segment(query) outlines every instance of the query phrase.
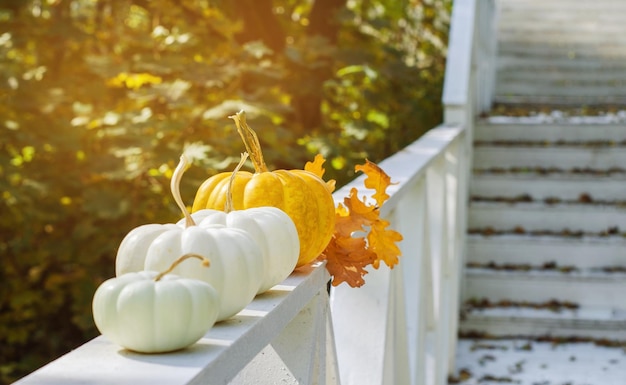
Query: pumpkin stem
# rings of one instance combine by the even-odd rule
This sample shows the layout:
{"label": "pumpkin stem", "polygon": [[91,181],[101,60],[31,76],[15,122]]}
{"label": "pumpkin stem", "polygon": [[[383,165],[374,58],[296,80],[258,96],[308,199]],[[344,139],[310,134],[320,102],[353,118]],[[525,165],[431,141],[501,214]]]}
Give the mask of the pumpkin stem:
{"label": "pumpkin stem", "polygon": [[249,154],[252,162],[257,173],[269,171],[264,161],[259,140],[257,134],[250,128],[246,122],[245,112],[243,110],[228,118],[233,119],[237,127],[238,132],[243,140],[246,150]]}
{"label": "pumpkin stem", "polygon": [[209,267],[211,262],[206,258],[197,254],[190,253],[184,255],[180,257],[172,263],[168,269],[158,274],[154,279],[155,282],[159,281],[162,277],[171,272],[181,263],[186,260],[190,258],[196,258],[202,260],[202,266]]}
{"label": "pumpkin stem", "polygon": [[184,172],[188,169],[190,165],[186,156],[185,155],[181,155],[179,163],[173,173],[170,184],[170,189],[174,199],[176,203],[182,212],[185,218],[185,227],[195,226],[196,224],[185,206],[180,193],[180,183]]}
{"label": "pumpkin stem", "polygon": [[233,187],[236,176],[247,159],[249,153],[245,152],[241,154],[241,158],[238,164],[232,173],[229,180],[227,191],[225,208],[224,212],[229,213],[234,210],[233,197]]}

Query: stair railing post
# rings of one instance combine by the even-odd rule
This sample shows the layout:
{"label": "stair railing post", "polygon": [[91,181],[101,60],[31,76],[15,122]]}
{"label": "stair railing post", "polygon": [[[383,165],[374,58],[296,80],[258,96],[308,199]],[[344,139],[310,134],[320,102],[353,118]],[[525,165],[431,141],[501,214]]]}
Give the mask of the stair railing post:
{"label": "stair railing post", "polygon": [[[481,113],[489,109],[492,103],[495,84],[496,37],[495,33],[496,13],[496,0],[456,0],[453,5],[444,88],[442,100],[444,105],[444,123],[449,124],[457,124],[464,128],[465,140],[457,152],[459,165],[457,180],[458,206],[455,211],[458,231],[458,249],[453,252],[459,257],[455,264],[458,269],[454,274],[457,281],[455,289],[458,293],[463,290],[463,270],[466,246],[467,212],[470,177],[472,166],[472,155],[475,119]],[[449,368],[454,368],[454,349],[450,349]],[[460,305],[460,293],[455,294],[457,318]],[[449,341],[452,348],[456,340],[456,330],[450,330],[454,335]],[[457,328],[458,320],[449,326]]]}

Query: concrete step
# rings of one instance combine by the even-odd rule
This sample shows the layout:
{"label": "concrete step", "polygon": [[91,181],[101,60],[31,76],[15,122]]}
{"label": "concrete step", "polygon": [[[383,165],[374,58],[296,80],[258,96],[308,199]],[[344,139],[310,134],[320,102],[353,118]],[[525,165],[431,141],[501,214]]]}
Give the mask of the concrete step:
{"label": "concrete step", "polygon": [[621,267],[626,268],[626,238],[621,234],[609,236],[587,236],[576,238],[552,235],[536,236],[525,234],[510,234],[486,236],[485,235],[468,235],[467,242],[466,259],[469,264],[479,264],[486,265],[493,262],[499,265],[514,265],[518,264],[534,266],[545,266],[549,264],[564,267],[573,266],[579,269],[597,269]]}
{"label": "concrete step", "polygon": [[[539,116],[535,119],[505,118],[501,119],[499,123],[491,123],[484,121],[478,123],[474,132],[474,139],[478,141],[545,141],[549,142],[566,141],[603,141],[622,142],[626,140],[626,112],[623,117],[616,115],[601,117],[567,117],[560,114],[547,115],[541,120]],[[585,119],[589,122],[610,122],[612,118],[616,121],[624,120],[619,124],[606,123],[602,124],[595,124],[585,123]],[[579,123],[559,123],[560,119],[569,122],[581,122]]]}
{"label": "concrete step", "polygon": [[487,169],[497,167],[503,168],[520,167],[553,167],[565,169],[578,168],[608,169],[621,167],[626,165],[626,147],[620,146],[609,147],[605,146],[590,147],[588,148],[576,146],[571,147],[563,146],[554,147],[550,146],[543,147],[523,146],[494,146],[486,145],[474,147],[473,168],[478,169]]}
{"label": "concrete step", "polygon": [[517,203],[483,202],[471,202],[469,209],[469,228],[489,228],[506,230],[520,228],[526,232],[547,230],[558,232],[564,229],[589,233],[597,233],[613,228],[626,229],[626,206],[603,204],[547,204],[543,202]]}
{"label": "concrete step", "polygon": [[492,302],[508,301],[517,302],[543,303],[556,300],[560,302],[570,302],[581,306],[606,308],[626,310],[626,303],[623,299],[626,288],[626,273],[609,273],[591,270],[581,270],[563,273],[557,270],[533,270],[529,271],[497,270],[486,268],[466,268],[463,295],[464,301],[471,299],[486,299]]}
{"label": "concrete step", "polygon": [[490,198],[530,196],[535,202],[557,197],[566,201],[586,200],[599,201],[626,201],[626,175],[608,176],[578,175],[574,174],[542,175],[534,173],[504,174],[477,174],[472,177],[470,184],[470,196]]}
{"label": "concrete step", "polygon": [[546,308],[529,306],[503,305],[496,304],[485,308],[476,308],[472,306],[466,306],[461,317],[460,334],[479,333],[484,333],[490,336],[503,337],[534,337],[538,336],[569,337],[575,336],[579,338],[598,339],[605,339],[626,341],[626,311],[605,307],[581,306],[574,308],[550,308],[549,302]]}

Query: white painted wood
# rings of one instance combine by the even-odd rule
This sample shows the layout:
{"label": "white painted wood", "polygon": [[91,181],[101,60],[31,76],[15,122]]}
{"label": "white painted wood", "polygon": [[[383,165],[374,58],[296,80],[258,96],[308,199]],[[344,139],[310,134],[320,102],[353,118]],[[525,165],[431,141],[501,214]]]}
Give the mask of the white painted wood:
{"label": "white painted wood", "polygon": [[495,168],[528,167],[532,168],[537,167],[547,168],[554,167],[569,170],[575,168],[584,168],[601,169],[620,168],[626,165],[626,147],[620,146],[610,147],[600,146],[596,147],[562,146],[548,146],[544,147],[532,146],[512,146],[477,146],[474,150],[474,168],[483,169]]}
{"label": "white painted wood", "polygon": [[557,197],[563,200],[577,201],[582,194],[587,194],[597,201],[626,201],[626,175],[607,176],[599,177],[587,175],[567,174],[541,175],[533,172],[521,174],[508,173],[503,175],[491,174],[475,175],[471,188],[471,196],[494,198],[503,197],[517,197],[526,194],[539,201],[544,199]]}
{"label": "white painted wood", "polygon": [[610,266],[626,266],[626,239],[620,236],[571,238],[548,236],[511,235],[490,236],[470,235],[468,239],[468,262],[483,264],[494,262],[501,265],[512,264],[528,264],[534,266],[542,266],[547,263],[553,262],[560,266],[573,266],[584,269],[609,267]]}
{"label": "white painted wood", "polygon": [[523,70],[502,70],[498,75],[498,82],[508,84],[511,88],[514,84],[528,82],[541,82],[544,87],[551,86],[556,88],[563,87],[567,87],[572,88],[590,86],[597,88],[601,86],[609,88],[615,92],[619,92],[621,90],[613,90],[614,87],[624,86],[624,79],[626,79],[626,70],[622,69],[605,70],[601,71],[595,70],[585,70],[577,69],[575,74],[572,74],[573,71],[564,71],[560,69],[543,68],[540,72],[531,69]]}
{"label": "white painted wood", "polygon": [[585,94],[575,95],[528,95],[498,94],[494,96],[494,103],[503,104],[525,104],[536,105],[541,104],[545,105],[566,106],[575,106],[584,105],[591,106],[614,105],[622,105],[626,104],[626,96],[620,95],[614,95],[608,94],[604,95],[586,96]]}
{"label": "white painted wood", "polygon": [[617,58],[613,59],[609,58],[591,57],[577,57],[575,61],[571,57],[519,56],[499,56],[496,61],[500,72],[504,72],[520,70],[538,71],[551,70],[558,70],[564,72],[572,72],[580,70],[582,72],[594,70],[607,70],[617,72],[624,70],[626,63],[621,59]]}
{"label": "white painted wood", "polygon": [[471,228],[483,228],[490,227],[503,230],[511,230],[517,226],[521,226],[527,231],[539,231],[543,230],[560,231],[567,228],[572,231],[599,232],[614,227],[626,229],[626,208],[613,205],[565,204],[550,205],[541,203],[521,203],[515,204],[483,202],[475,202],[470,206],[469,219]]}
{"label": "white painted wood", "polygon": [[[626,305],[622,294],[626,288],[626,273],[602,273],[602,266],[626,266],[625,239],[619,235],[575,238],[507,234],[494,236],[469,235],[467,247],[467,261],[478,264],[530,264],[538,267],[554,261],[559,266],[574,266],[577,270],[571,274],[553,270],[503,271],[487,268],[466,268],[462,297],[539,303],[553,300],[574,302],[581,305],[580,310],[555,313],[544,310],[499,307],[464,311],[460,327],[461,332],[477,331],[497,336],[576,336],[626,340]],[[577,107],[607,103],[622,105],[626,102],[625,64],[626,50],[623,15],[626,10],[626,2],[619,0],[600,0],[592,2],[552,0],[499,0],[497,74],[494,101],[498,103],[520,103],[522,108],[535,108],[543,103]],[[626,131],[623,121],[613,120],[611,125],[593,124],[557,114],[547,117],[489,119],[491,123],[479,122],[473,132],[473,139],[484,142],[473,149],[473,168],[480,170],[495,168],[529,168],[528,172],[478,173],[471,177],[471,195],[486,197],[515,197],[526,193],[538,201],[550,197],[575,200],[584,192],[598,200],[623,200],[626,196],[626,179],[618,172],[605,176],[559,173],[539,174],[531,170],[536,167],[569,170],[576,168],[608,169],[625,167],[626,161],[624,146],[591,147],[539,146],[524,145],[500,146],[489,142],[518,140],[544,142],[569,141],[623,141]],[[470,367],[472,378],[466,383],[492,383],[483,377],[490,373],[523,385],[546,383],[585,383],[622,384],[624,372],[610,373],[606,365],[595,361],[583,371],[577,370],[584,365],[556,352],[560,347],[522,354],[509,344],[508,351],[471,351],[466,340],[460,340],[456,368]],[[616,225],[621,232],[626,224],[626,211],[618,205],[547,205],[543,203],[517,203],[471,202],[469,228],[487,227],[510,230],[517,226],[529,230],[581,230],[598,233]],[[497,345],[498,341],[484,339],[483,343]],[[586,356],[590,361],[604,353],[595,351],[596,356]],[[545,366],[537,366],[537,357],[545,361]],[[495,361],[481,359],[491,354]],[[523,371],[515,371],[519,365],[525,366]]]}
{"label": "white painted wood", "polygon": [[[445,79],[442,99],[445,106],[464,106],[469,103],[468,99],[473,91],[472,88],[471,78],[474,42],[475,35],[476,5],[476,0],[467,0],[463,1],[457,1],[454,5],[452,15],[452,21],[449,32],[448,51],[448,63],[446,67]],[[448,123],[465,123],[465,121],[453,121]]]}
{"label": "white painted wood", "polygon": [[[556,122],[551,124],[539,121],[526,123],[492,124],[483,122],[478,124],[475,129],[474,138],[478,141],[547,141],[551,142],[564,141],[574,142],[603,141],[608,141],[619,142],[626,141],[626,124],[619,123],[609,124],[575,124],[559,123],[557,118],[555,117]],[[615,120],[619,119],[616,115]],[[605,118],[608,122],[609,117]]]}
{"label": "white painted wood", "polygon": [[623,294],[626,289],[626,274],[620,273],[604,273],[588,271],[582,271],[575,273],[562,273],[555,271],[532,271],[528,272],[510,271],[494,271],[487,269],[479,269],[471,268],[466,270],[467,285],[464,298],[485,298],[496,302],[501,300],[524,301],[536,303],[543,303],[554,299],[576,303],[582,306],[588,306],[626,309],[626,304],[623,300]]}
{"label": "white painted wood", "polygon": [[[301,384],[338,384],[333,381],[319,382],[319,373],[325,373],[327,369],[321,369],[321,362],[306,358],[307,354],[322,354],[326,349],[325,341],[328,330],[321,325],[326,325],[328,300],[325,287],[329,277],[323,263],[315,267],[303,268],[266,293],[259,296],[245,309],[233,318],[217,324],[204,338],[190,348],[167,354],[149,355],[134,353],[121,348],[100,336],[27,376],[15,384],[24,385],[30,384],[73,383],[106,384],[164,383],[171,384],[238,384],[237,375],[241,372],[239,379],[245,379],[248,371],[252,373],[262,370],[264,374],[254,381],[259,384],[296,383],[295,380],[302,380]],[[298,357],[289,356],[289,345],[308,344],[310,349],[298,352]],[[313,324],[313,328],[301,328],[302,322]],[[265,368],[262,362],[270,362],[276,364]]]}
{"label": "white painted wood", "polygon": [[[465,137],[459,127],[441,126],[432,130],[409,147],[379,164],[399,184],[388,190],[392,195],[380,212],[390,220],[392,227],[402,233],[404,238],[400,245],[403,255],[400,264],[392,270],[383,265],[378,269],[369,269],[364,287],[355,290],[343,284],[331,290],[331,303],[340,375],[342,384],[445,384],[454,351],[459,299],[458,288],[460,259],[465,228],[458,221],[457,202],[461,201],[460,174],[465,169],[463,161]],[[354,183],[345,186],[334,195],[338,198],[344,196],[352,188],[360,188],[361,182],[358,178]],[[363,330],[367,330],[367,338],[363,338]]]}
{"label": "white painted wood", "polygon": [[[495,72],[496,42],[494,33],[496,21],[495,1],[488,0],[478,1],[474,0],[456,1],[453,10],[448,49],[448,56],[442,101],[446,107],[444,120],[448,123],[473,124],[473,118],[479,112],[488,110],[491,105],[495,84]],[[459,114],[458,109],[465,112]]]}
{"label": "white painted wood", "polygon": [[[623,103],[626,99],[624,71],[624,59],[626,55],[626,40],[623,33],[623,19],[619,16],[626,12],[625,2],[577,2],[541,1],[525,2],[501,0],[498,30],[498,69],[494,99],[499,103],[559,103],[580,104]],[[596,72],[597,67],[619,69],[611,72]],[[532,63],[532,67],[524,65]]]}
{"label": "white painted wood", "polygon": [[[305,384],[337,384],[338,380],[333,367],[335,360],[334,351],[328,351],[327,341],[332,330],[327,329],[330,325],[327,293],[319,292],[311,301],[286,327],[270,344],[238,373],[230,383],[235,384],[258,384],[262,383],[273,384],[280,380],[280,383]],[[328,352],[331,356],[327,357]]]}
{"label": "white painted wood", "polygon": [[[576,99],[580,100],[596,98],[604,99],[608,100],[607,96],[617,98],[626,96],[626,88],[623,80],[607,80],[598,84],[580,85],[575,82],[571,85],[554,82],[543,82],[539,79],[537,83],[529,83],[529,80],[516,82],[509,81],[505,82],[498,80],[496,91],[499,95],[514,95],[531,96],[540,95],[544,97],[559,97]],[[529,104],[533,101],[529,99]]]}
{"label": "white painted wood", "polygon": [[[464,339],[459,343],[458,357],[459,365],[457,373],[463,368],[470,373],[470,377],[464,384],[497,385],[507,384],[526,385],[623,385],[626,377],[626,365],[624,365],[624,353],[622,347],[610,347],[597,345],[592,342],[582,343],[565,343],[555,344],[551,341],[540,342],[522,338],[494,339]],[[488,381],[487,378],[502,379],[502,381]]]}
{"label": "white painted wood", "polygon": [[626,314],[622,311],[618,311],[605,308],[581,307],[575,310],[564,309],[557,311],[545,309],[536,309],[525,307],[510,308],[497,307],[481,310],[473,310],[465,312],[460,333],[475,332],[484,332],[494,336],[557,336],[566,337],[577,336],[585,338],[616,340],[626,340]]}

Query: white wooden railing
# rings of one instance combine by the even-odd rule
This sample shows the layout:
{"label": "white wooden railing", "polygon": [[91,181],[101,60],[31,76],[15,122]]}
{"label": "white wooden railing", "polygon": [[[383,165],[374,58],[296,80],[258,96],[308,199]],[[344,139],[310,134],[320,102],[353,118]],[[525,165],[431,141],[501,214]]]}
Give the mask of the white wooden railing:
{"label": "white wooden railing", "polygon": [[[445,124],[431,130],[419,140],[380,164],[399,184],[382,211],[392,221],[392,226],[403,234],[405,239],[400,246],[404,255],[397,268],[374,270],[366,275],[367,285],[357,290],[339,286],[331,291],[331,309],[340,377],[343,385],[380,384],[442,385],[447,383],[447,375],[454,366],[459,304],[459,292],[462,288],[467,210],[467,202],[474,120],[479,113],[490,108],[495,80],[495,21],[496,12],[494,0],[455,0],[453,9],[443,99],[445,110]],[[350,187],[361,185],[359,180],[337,192],[338,196],[345,195]]]}
{"label": "white wooden railing", "polygon": [[[382,213],[405,238],[400,245],[403,254],[400,264],[391,270],[384,265],[366,275],[366,285],[356,290],[343,285],[327,291],[329,276],[322,263],[302,269],[268,292],[259,296],[244,310],[232,319],[218,324],[198,343],[190,348],[169,354],[141,355],[124,350],[100,336],[20,380],[17,384],[257,384],[444,385],[454,358],[464,248],[468,178],[471,159],[471,143],[474,115],[490,104],[493,85],[493,8],[494,0],[457,0],[454,5],[444,97],[446,123],[431,130],[420,139],[379,164],[397,184],[388,189],[391,196],[381,209]],[[336,200],[341,202],[351,187],[362,187],[362,180],[358,179],[334,193]]]}

